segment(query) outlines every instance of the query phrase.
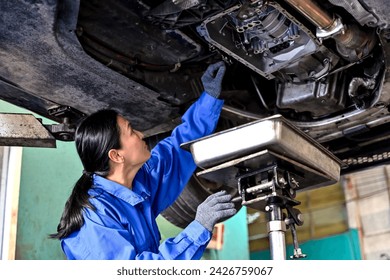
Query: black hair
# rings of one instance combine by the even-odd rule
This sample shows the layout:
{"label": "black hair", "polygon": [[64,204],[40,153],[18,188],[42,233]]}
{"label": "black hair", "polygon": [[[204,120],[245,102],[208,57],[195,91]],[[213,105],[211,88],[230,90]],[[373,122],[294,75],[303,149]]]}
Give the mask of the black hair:
{"label": "black hair", "polygon": [[107,176],[109,171],[109,161],[108,152],[112,149],[120,149],[120,130],[117,121],[118,113],[113,110],[105,109],[92,114],[86,117],[78,126],[75,133],[75,143],[77,151],[83,165],[84,169],[83,173],[76,183],[69,198],[66,202],[60,221],[57,227],[57,232],[49,235],[50,238],[59,239],[65,238],[73,232],[80,229],[84,222],[83,215],[83,209],[86,207],[94,209],[89,200],[88,190],[92,187],[92,174],[94,173],[103,176]]}

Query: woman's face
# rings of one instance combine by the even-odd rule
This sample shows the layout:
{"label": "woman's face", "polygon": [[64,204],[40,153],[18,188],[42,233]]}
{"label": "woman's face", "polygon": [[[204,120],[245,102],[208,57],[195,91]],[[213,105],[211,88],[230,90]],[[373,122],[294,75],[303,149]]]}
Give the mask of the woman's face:
{"label": "woman's face", "polygon": [[146,143],[142,140],[144,136],[141,132],[136,130],[132,128],[130,124],[126,119],[121,116],[118,116],[117,121],[118,125],[120,129],[120,133],[121,149],[119,149],[126,163],[132,166],[140,166],[147,161],[150,157],[150,152]]}

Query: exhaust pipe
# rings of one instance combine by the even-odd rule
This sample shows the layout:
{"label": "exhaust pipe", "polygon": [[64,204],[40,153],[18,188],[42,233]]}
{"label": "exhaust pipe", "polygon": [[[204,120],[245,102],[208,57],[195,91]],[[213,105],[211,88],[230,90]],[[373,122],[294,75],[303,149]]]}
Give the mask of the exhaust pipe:
{"label": "exhaust pipe", "polygon": [[363,58],[369,54],[375,46],[376,40],[375,33],[371,32],[369,33],[360,29],[357,25],[353,25],[347,26],[342,24],[341,19],[337,18],[333,15],[324,10],[313,1],[311,0],[284,0],[304,16],[317,27],[317,37],[323,38],[325,39],[331,37],[335,40],[338,52],[348,61],[355,62]]}
{"label": "exhaust pipe", "polygon": [[335,24],[336,20],[334,16],[323,10],[314,2],[310,0],[284,0],[296,9],[315,25],[318,28],[322,30],[331,31]]}

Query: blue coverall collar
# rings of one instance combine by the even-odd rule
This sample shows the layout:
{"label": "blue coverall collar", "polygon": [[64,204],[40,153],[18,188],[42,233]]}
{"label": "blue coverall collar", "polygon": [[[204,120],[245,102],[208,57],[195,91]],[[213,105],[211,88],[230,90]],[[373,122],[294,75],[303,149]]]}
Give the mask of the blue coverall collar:
{"label": "blue coverall collar", "polygon": [[137,185],[137,181],[133,181],[136,188],[130,189],[125,186],[95,174],[92,175],[93,183],[94,187],[97,187],[102,189],[116,197],[120,198],[133,206],[144,201],[150,195],[149,191],[145,189],[142,185],[138,184]]}

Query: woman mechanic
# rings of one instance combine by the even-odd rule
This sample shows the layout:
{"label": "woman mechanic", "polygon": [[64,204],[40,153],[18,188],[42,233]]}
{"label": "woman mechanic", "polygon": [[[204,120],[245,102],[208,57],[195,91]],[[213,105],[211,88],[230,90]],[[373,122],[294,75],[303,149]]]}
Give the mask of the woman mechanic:
{"label": "woman mechanic", "polygon": [[186,112],[182,118],[182,123],[175,128],[170,136],[160,142],[150,151],[144,141],[142,133],[132,128],[127,120],[113,110],[101,110],[85,118],[76,130],[75,139],[76,147],[84,169],[83,174],[75,185],[71,194],[65,205],[56,233],[49,236],[61,240],[62,249],[68,259],[117,259],[142,260],[165,259],[200,259],[210,239],[214,224],[235,214],[236,210],[229,194],[222,191],[211,195],[198,207],[195,219],[177,236],[166,240],[160,244],[160,234],[155,218],[176,200],[187,183],[196,168],[191,153],[180,148],[179,144],[211,134],[215,129],[223,103],[218,97],[221,91],[221,85],[225,70],[224,62],[210,65],[201,78],[205,90],[200,97]]}

